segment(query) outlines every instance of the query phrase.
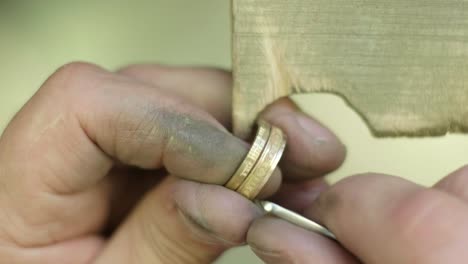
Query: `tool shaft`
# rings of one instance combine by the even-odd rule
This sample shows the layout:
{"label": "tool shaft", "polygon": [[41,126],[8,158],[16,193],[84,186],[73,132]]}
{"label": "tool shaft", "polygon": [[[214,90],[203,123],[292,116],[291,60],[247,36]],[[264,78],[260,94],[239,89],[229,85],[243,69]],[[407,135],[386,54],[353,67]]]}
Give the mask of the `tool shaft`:
{"label": "tool shaft", "polygon": [[318,233],[334,240],[336,240],[335,235],[325,227],[317,223],[298,214],[272,202],[266,201],[257,201],[257,204],[268,214],[273,215],[305,229],[313,232]]}

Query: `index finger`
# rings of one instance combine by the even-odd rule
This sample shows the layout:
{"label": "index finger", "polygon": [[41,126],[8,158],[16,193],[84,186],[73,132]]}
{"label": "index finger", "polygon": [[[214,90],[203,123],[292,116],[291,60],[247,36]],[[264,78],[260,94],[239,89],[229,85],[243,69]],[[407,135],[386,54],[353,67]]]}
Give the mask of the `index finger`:
{"label": "index finger", "polygon": [[[227,132],[211,115],[179,98],[141,82],[137,82],[111,73],[93,65],[79,63],[65,66],[52,76],[18,114],[7,129],[0,144],[0,163],[5,164],[29,164],[26,168],[12,168],[8,176],[49,187],[55,192],[70,193],[80,191],[101,180],[113,165],[113,161],[117,160],[125,164],[146,169],[157,169],[164,166],[171,174],[187,179],[206,183],[223,184],[228,180],[246,154],[249,145]],[[25,176],[18,177],[18,172]]]}
{"label": "index finger", "polygon": [[[280,166],[287,179],[294,180],[304,180],[319,177],[339,167],[343,161],[346,153],[345,147],[333,133],[319,122],[301,111],[290,98],[282,98],[268,106],[260,115],[261,118],[282,129],[288,136],[287,148]],[[232,107],[232,83],[231,74],[220,70],[205,68],[181,67],[171,67],[149,64],[147,65],[132,65],[119,70],[119,73],[137,79],[185,99],[197,106],[206,110],[215,117],[218,121],[227,126],[231,123]]]}

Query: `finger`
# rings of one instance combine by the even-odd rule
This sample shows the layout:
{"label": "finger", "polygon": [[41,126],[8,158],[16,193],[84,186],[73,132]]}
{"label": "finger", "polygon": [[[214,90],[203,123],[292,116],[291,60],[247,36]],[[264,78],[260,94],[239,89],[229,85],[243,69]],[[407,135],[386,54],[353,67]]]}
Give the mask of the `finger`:
{"label": "finger", "polygon": [[[52,240],[68,239],[82,233],[98,231],[105,224],[111,205],[112,185],[104,179],[116,160],[124,164],[145,169],[156,169],[164,167],[171,173],[179,177],[212,184],[225,184],[246,154],[248,147],[245,143],[225,131],[223,127],[206,112],[185,104],[176,98],[146,85],[108,72],[96,66],[79,63],[65,66],[52,76],[17,115],[8,127],[0,140],[0,181],[5,190],[1,192],[0,208],[9,208],[16,213],[14,221],[25,224],[19,228],[25,232],[4,231],[16,235],[21,244],[31,246]],[[42,223],[59,218],[69,225],[57,225],[51,230],[33,228],[37,221]],[[71,213],[69,201],[80,210],[93,213],[84,220],[77,213]],[[45,193],[68,198],[58,199]],[[4,229],[17,228],[5,224]],[[29,206],[32,200],[36,206]]]}
{"label": "finger", "polygon": [[322,192],[328,188],[327,182],[322,178],[316,178],[318,179],[306,180],[299,182],[286,182],[282,183],[278,191],[271,199],[272,201],[281,205],[293,211],[301,213],[302,211],[315,201],[315,200],[320,194]]}
{"label": "finger", "polygon": [[[41,151],[45,149],[52,154],[63,156],[63,152],[72,152],[81,155],[79,160],[75,160],[75,166],[63,168],[70,171],[90,168],[89,177],[84,173],[73,175],[62,173],[66,178],[67,184],[79,189],[94,183],[102,177],[112,164],[112,159],[145,169],[156,169],[164,166],[170,173],[183,178],[209,183],[222,184],[227,181],[244,157],[249,147],[245,143],[223,130],[219,123],[206,113],[196,108],[183,104],[176,98],[138,83],[133,83],[115,76],[97,67],[84,64],[72,64],[61,70],[50,79],[39,92],[18,115],[4,135],[2,142],[15,147],[1,149],[20,158],[27,156],[24,150],[34,147]],[[29,122],[32,116],[39,116],[33,123]],[[70,146],[63,146],[63,142],[69,142]],[[82,162],[89,165],[83,167]],[[56,107],[50,108],[51,103]],[[67,148],[58,150],[59,147]]]}
{"label": "finger", "polygon": [[[229,127],[231,123],[232,107],[232,77],[230,73],[223,70],[213,68],[191,67],[174,67],[151,64],[141,65],[131,65],[119,70],[118,73],[127,76],[131,77],[149,84],[167,92],[173,95],[184,99],[196,106],[206,111],[212,115],[225,126]],[[263,189],[259,195],[259,199],[271,195],[272,191],[278,189],[281,183],[281,174],[277,169],[268,183],[268,187]]]}
{"label": "finger", "polygon": [[429,263],[456,263],[467,258],[466,243],[468,243],[468,206],[458,199],[444,192],[434,189],[427,189],[400,178],[382,175],[360,175],[343,180],[321,194],[314,204],[305,211],[306,215],[326,225],[337,237],[341,244],[349,250],[365,263]]}
{"label": "finger", "polygon": [[266,108],[260,117],[283,129],[287,136],[287,147],[283,158],[280,165],[285,176],[285,180],[303,180],[321,176],[338,168],[342,163],[345,157],[346,151],[345,147],[333,133],[317,121],[300,111],[296,105],[288,98],[283,98]]}
{"label": "finger", "polygon": [[226,127],[230,127],[231,122],[232,102],[232,78],[230,73],[222,70],[213,68],[191,67],[174,67],[151,64],[145,65],[131,65],[119,70],[118,73],[143,81],[178,97],[182,98],[213,115],[216,119]]}
{"label": "finger", "polygon": [[260,210],[252,203],[233,192],[220,186],[203,184],[170,178],[149,193],[118,231],[96,263],[182,263],[191,264],[211,263],[227,248],[244,244],[248,228],[253,219],[260,215]]}
{"label": "finger", "polygon": [[[288,136],[288,148],[283,159],[282,167],[289,179],[302,179],[320,176],[337,168],[343,162],[346,152],[345,148],[335,135],[317,121],[306,115],[287,97],[271,104],[260,116],[284,130]],[[119,73],[147,82],[184,98],[214,115],[222,124],[230,124],[232,92],[232,79],[230,74],[224,71],[207,68],[179,68],[154,65],[132,65],[119,71]]]}
{"label": "finger", "polygon": [[442,190],[447,192],[458,197],[468,203],[468,165],[461,168],[450,174],[437,183],[435,184],[434,188]]}
{"label": "finger", "polygon": [[30,263],[61,264],[65,263],[70,264],[76,264],[93,263],[92,261],[97,257],[100,251],[104,248],[105,242],[103,238],[93,235],[86,236],[80,237],[61,243],[53,244],[53,245],[34,248],[16,248],[4,245],[0,249],[0,254],[2,263],[12,263],[17,264]]}
{"label": "finger", "polygon": [[270,264],[279,263],[283,264],[292,263],[320,263],[351,264],[358,263],[356,259],[335,242],[319,235],[305,230],[296,226],[279,219],[270,217],[265,217],[255,220],[248,231],[247,242],[258,257],[259,256],[266,263]]}

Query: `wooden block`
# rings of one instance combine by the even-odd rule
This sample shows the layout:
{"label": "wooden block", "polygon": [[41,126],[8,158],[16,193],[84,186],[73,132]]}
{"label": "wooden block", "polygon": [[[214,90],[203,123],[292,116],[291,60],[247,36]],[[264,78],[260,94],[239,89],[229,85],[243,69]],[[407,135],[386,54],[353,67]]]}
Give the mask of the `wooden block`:
{"label": "wooden block", "polygon": [[278,98],[295,93],[324,92],[340,95],[361,115],[377,136],[401,136],[439,135],[449,132],[468,132],[468,0],[233,0],[233,48],[234,92],[234,128],[237,135],[244,137],[249,134],[250,129],[258,114],[264,107]]}

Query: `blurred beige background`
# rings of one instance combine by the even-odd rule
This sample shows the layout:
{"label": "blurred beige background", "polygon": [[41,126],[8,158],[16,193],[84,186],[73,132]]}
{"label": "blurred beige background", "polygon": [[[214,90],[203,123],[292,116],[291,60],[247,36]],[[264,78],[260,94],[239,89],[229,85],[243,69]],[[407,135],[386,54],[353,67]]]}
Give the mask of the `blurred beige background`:
{"label": "blurred beige background", "polygon": [[[68,62],[77,60],[93,62],[112,70],[130,63],[150,62],[174,64],[196,64],[218,66],[224,68],[230,68],[230,0],[212,0],[192,1],[188,0],[88,1],[51,1],[1,0],[0,8],[0,132],[14,114],[56,68]],[[304,110],[312,114],[335,131],[348,147],[348,158],[343,167],[329,177],[332,182],[350,174],[369,171],[377,171],[402,176],[425,185],[431,184],[447,173],[468,162],[468,137],[463,135],[449,135],[445,137],[425,139],[374,139],[360,118],[337,97],[332,95],[320,94],[294,97]],[[227,254],[218,263],[260,263],[248,249],[237,249]]]}

